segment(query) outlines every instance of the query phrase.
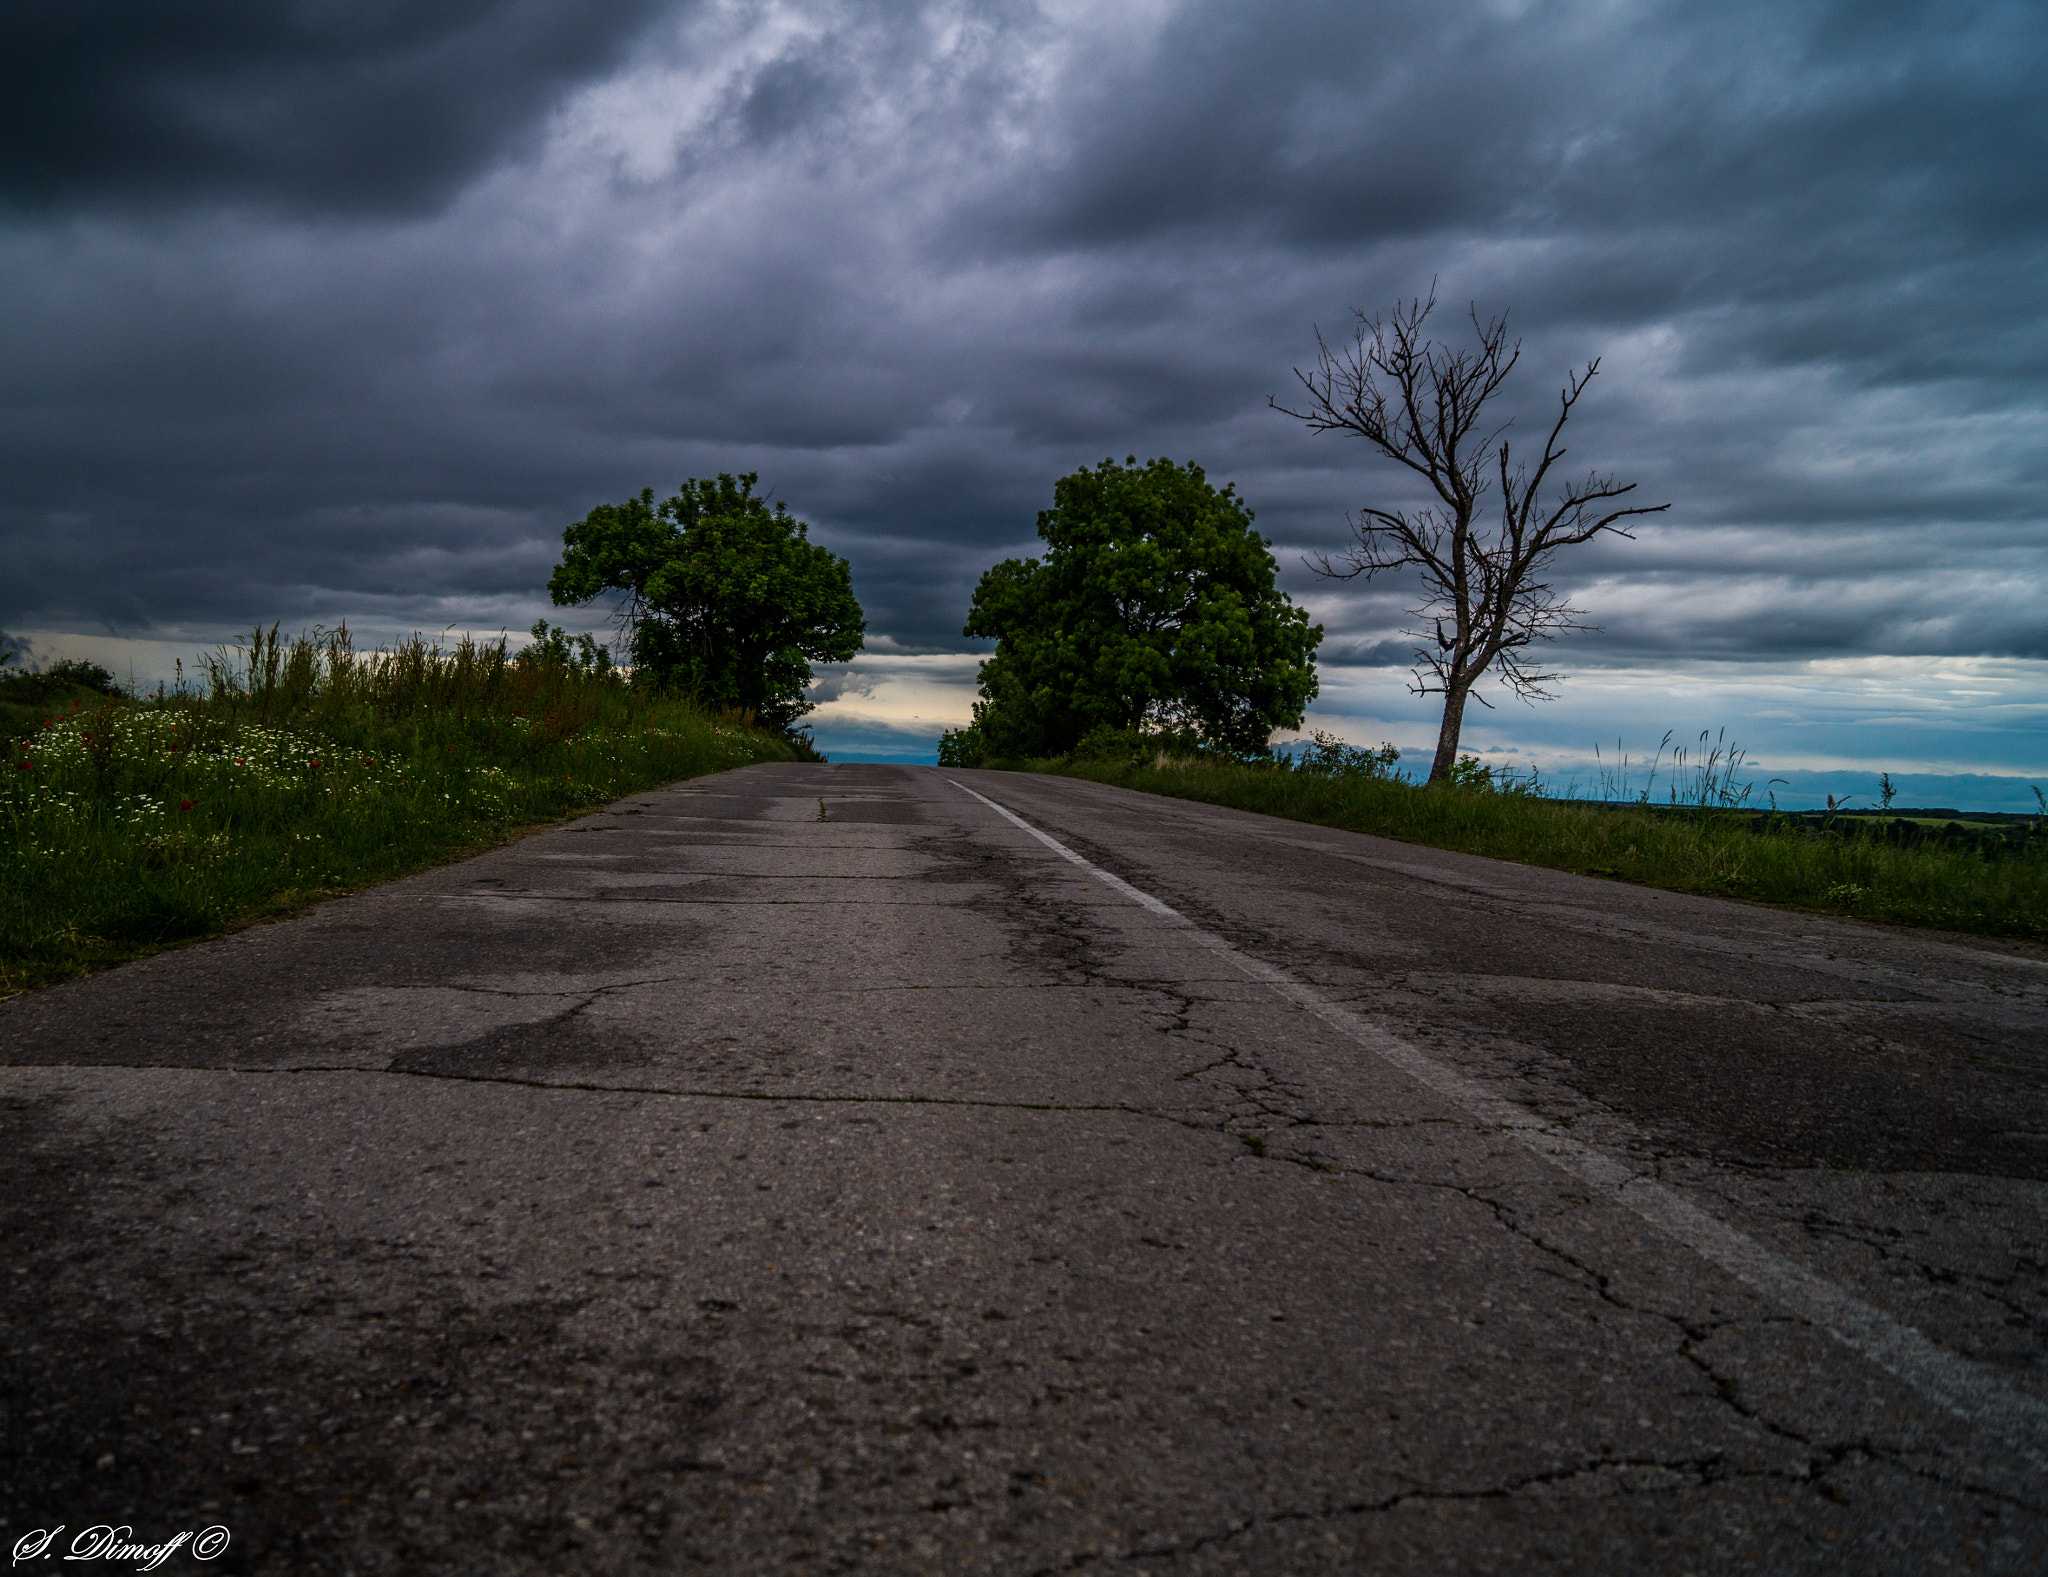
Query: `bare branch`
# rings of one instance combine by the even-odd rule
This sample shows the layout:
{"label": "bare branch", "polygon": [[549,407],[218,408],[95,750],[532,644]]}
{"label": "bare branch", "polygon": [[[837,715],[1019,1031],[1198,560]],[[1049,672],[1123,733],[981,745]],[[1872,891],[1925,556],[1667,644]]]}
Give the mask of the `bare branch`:
{"label": "bare branch", "polygon": [[[1354,540],[1344,553],[1304,559],[1320,575],[1347,581],[1407,570],[1419,570],[1426,601],[1409,613],[1416,623],[1415,693],[1444,695],[1445,713],[1430,781],[1439,781],[1453,765],[1465,702],[1489,671],[1523,700],[1545,699],[1562,676],[1526,660],[1526,649],[1563,631],[1591,629],[1543,577],[1553,554],[1606,533],[1631,537],[1622,522],[1671,507],[1619,504],[1636,486],[1597,474],[1550,492],[1552,474],[1567,452],[1560,441],[1571,414],[1601,367],[1598,357],[1567,375],[1554,420],[1532,469],[1513,460],[1505,422],[1476,438],[1486,408],[1520,360],[1520,341],[1508,341],[1506,315],[1484,320],[1469,308],[1477,349],[1455,349],[1428,338],[1425,325],[1438,300],[1433,285],[1428,297],[1399,304],[1385,320],[1358,313],[1351,344],[1334,349],[1317,330],[1315,366],[1293,371],[1307,398],[1300,410],[1269,399],[1269,407],[1304,423],[1314,432],[1348,432],[1429,484],[1441,506],[1411,514],[1369,506],[1348,517]],[[1485,496],[1499,488],[1498,525],[1483,529],[1477,516]]]}

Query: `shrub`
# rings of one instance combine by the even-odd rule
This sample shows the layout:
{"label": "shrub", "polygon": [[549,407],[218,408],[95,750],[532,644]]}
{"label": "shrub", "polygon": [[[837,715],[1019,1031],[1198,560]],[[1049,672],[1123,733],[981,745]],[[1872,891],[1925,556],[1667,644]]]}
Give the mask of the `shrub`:
{"label": "shrub", "polygon": [[1387,742],[1374,749],[1353,746],[1328,733],[1317,731],[1311,734],[1309,742],[1293,755],[1292,766],[1295,771],[1330,777],[1383,779],[1395,776],[1394,768],[1401,751]]}
{"label": "shrub", "polygon": [[971,725],[967,728],[947,731],[941,735],[938,748],[938,766],[971,769],[980,767],[986,755],[985,742],[978,727]]}

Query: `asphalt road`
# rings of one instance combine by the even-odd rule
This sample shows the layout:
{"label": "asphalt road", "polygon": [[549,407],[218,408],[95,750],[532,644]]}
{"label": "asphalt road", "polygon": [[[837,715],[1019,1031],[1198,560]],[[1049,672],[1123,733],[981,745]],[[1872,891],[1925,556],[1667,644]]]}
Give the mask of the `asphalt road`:
{"label": "asphalt road", "polygon": [[1631,888],[1047,778],[864,766],[762,766],[649,793],[490,855],[0,1006],[4,1512],[8,1542],[62,1524],[62,1542],[14,1570],[64,1571],[62,1545],[91,1524],[132,1525],[136,1542],[223,1526],[227,1553],[158,1569],[280,1573],[983,1572],[2040,1572],[2048,1560],[2048,950],[1909,933]]}

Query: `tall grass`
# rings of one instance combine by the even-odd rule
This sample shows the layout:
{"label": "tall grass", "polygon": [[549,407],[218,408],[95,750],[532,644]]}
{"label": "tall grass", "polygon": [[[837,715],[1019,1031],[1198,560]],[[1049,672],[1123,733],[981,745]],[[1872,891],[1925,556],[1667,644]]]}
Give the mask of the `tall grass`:
{"label": "tall grass", "polygon": [[1992,935],[2048,940],[2048,840],[2036,835],[2004,852],[1981,846],[1901,845],[1886,841],[1871,824],[1752,815],[1727,808],[1728,752],[1692,759],[1677,784],[1693,796],[1688,810],[1657,806],[1645,792],[1637,805],[1614,805],[1510,793],[1420,787],[1382,772],[1293,770],[1267,765],[1167,757],[1028,763],[1029,768],[1405,841],[1676,890],[1740,898],[1830,913]]}
{"label": "tall grass", "polygon": [[195,683],[144,697],[73,692],[14,743],[0,783],[0,996],[263,915],[288,912],[310,899],[412,871],[505,839],[520,826],[547,821],[668,781],[756,761],[798,759],[806,749],[737,715],[712,715],[688,700],[654,694],[556,641],[515,654],[504,644],[463,640],[447,650],[416,637],[392,649],[358,654],[345,630],[281,640],[276,627],[202,661]]}
{"label": "tall grass", "polygon": [[[1742,778],[1747,764],[1746,751],[1726,740],[1725,729],[1711,735],[1703,730],[1699,737],[1697,752],[1683,743],[1673,748],[1671,730],[1664,734],[1638,785],[1631,759],[1617,739],[1615,759],[1607,760],[1597,743],[1593,798],[1604,803],[1651,803],[1658,797],[1660,773],[1663,801],[1671,806],[1736,808],[1751,802],[1755,796],[1755,782]],[[1552,796],[1569,800],[1580,797],[1575,778]],[[1672,751],[1668,768],[1665,763],[1666,750]],[[1540,788],[1532,772],[1532,787]]]}

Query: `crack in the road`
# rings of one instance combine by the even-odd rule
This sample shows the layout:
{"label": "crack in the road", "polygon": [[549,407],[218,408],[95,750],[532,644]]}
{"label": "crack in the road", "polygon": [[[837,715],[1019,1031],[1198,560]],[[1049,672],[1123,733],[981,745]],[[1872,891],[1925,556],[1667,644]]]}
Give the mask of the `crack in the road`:
{"label": "crack in the road", "polygon": [[1822,1441],[1771,1416],[1744,1397],[1740,1382],[1716,1369],[1699,1347],[1715,1334],[1747,1323],[1800,1323],[1783,1316],[1766,1316],[1759,1322],[1732,1320],[1694,1321],[1672,1311],[1627,1300],[1614,1290],[1610,1278],[1524,1222],[1514,1207],[1467,1188],[1455,1190],[1493,1209],[1505,1230],[1577,1270],[1579,1284],[1617,1310],[1662,1321],[1682,1336],[1672,1351],[1708,1379],[1714,1397],[1748,1423],[1811,1453],[1805,1475],[1792,1475],[1822,1486],[1826,1475],[1856,1455],[1938,1483],[2035,1511],[2048,1510],[2048,1498],[2034,1502],[1964,1476],[1948,1476],[1864,1437],[1848,1440]]}
{"label": "crack in the road", "polygon": [[[1245,1518],[1228,1529],[1166,1544],[1131,1549],[1116,1556],[1120,1562],[1175,1560],[1207,1548],[1240,1540],[1260,1527],[1375,1517],[1418,1503],[1467,1503],[1506,1500],[1534,1489],[1556,1487],[1603,1475],[1611,1480],[1619,1473],[1665,1473],[1696,1488],[1724,1480],[1753,1480],[1810,1484],[1796,1476],[1765,1470],[1733,1467],[1720,1454],[1666,1457],[1617,1455],[1588,1458],[1571,1466],[1521,1474],[1493,1484],[1466,1489],[1416,1487],[1370,1500],[1353,1501],[1311,1509],[1273,1512]],[[1094,1562],[1095,1556],[1083,1554],[1064,1563],[1064,1569],[1075,1569]],[[1639,1488],[1634,1493],[1668,1493],[1680,1486],[1670,1485],[1654,1490]],[[1061,1567],[1046,1567],[1041,1572],[1057,1571]]]}
{"label": "crack in the road", "polygon": [[1810,1207],[1799,1216],[1796,1225],[1810,1237],[1851,1243],[1872,1251],[1884,1265],[1894,1266],[1932,1285],[1957,1288],[1973,1293],[2007,1310],[2009,1322],[2031,1327],[2040,1322],[2037,1313],[2005,1293],[2019,1281],[2016,1275],[1999,1276],[1958,1267],[1934,1265],[1903,1248],[1898,1240],[1904,1236],[1897,1230],[1855,1226],[1834,1219]]}

